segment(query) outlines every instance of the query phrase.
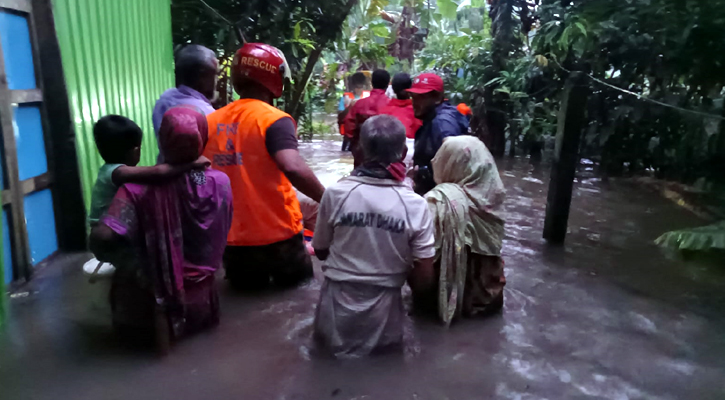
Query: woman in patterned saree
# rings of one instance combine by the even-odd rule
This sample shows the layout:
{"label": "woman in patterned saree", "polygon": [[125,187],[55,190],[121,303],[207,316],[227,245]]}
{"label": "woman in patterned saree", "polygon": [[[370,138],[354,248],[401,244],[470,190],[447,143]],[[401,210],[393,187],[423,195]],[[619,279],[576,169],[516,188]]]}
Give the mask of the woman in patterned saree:
{"label": "woman in patterned saree", "polygon": [[[91,249],[103,261],[110,261],[117,269],[113,277],[111,300],[114,327],[135,337],[154,338],[161,351],[166,352],[170,343],[184,334],[218,323],[218,300],[214,274],[220,267],[232,216],[232,198],[228,176],[211,169],[193,171],[161,185],[126,184],[119,189],[108,211],[91,233]],[[170,109],[164,116],[159,133],[159,146],[167,162],[171,164],[185,163],[199,157],[207,141],[208,133],[206,117],[193,107],[181,106]]]}
{"label": "woman in patterned saree", "polygon": [[505,191],[494,160],[488,149],[478,138],[471,136],[447,137],[432,161],[433,173],[437,186],[425,195],[435,226],[436,267],[437,284],[434,290],[426,293],[416,293],[414,298],[417,307],[436,312],[443,323],[449,325],[455,317],[499,312],[503,305],[504,271],[501,251],[504,234],[504,222],[501,211]]}

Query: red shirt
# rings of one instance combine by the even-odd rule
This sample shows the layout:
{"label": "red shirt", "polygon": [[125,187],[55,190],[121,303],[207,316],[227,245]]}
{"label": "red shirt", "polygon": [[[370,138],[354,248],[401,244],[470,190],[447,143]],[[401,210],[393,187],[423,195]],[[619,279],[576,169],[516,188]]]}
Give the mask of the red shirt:
{"label": "red shirt", "polygon": [[344,126],[345,135],[353,139],[356,141],[359,136],[359,130],[361,125],[369,118],[376,115],[379,115],[381,110],[388,105],[389,100],[385,94],[385,91],[380,89],[373,89],[370,93],[369,97],[357,100],[355,104],[351,108],[345,119]]}
{"label": "red shirt", "polygon": [[381,110],[381,114],[391,115],[397,118],[406,128],[406,136],[411,139],[415,138],[415,134],[422,125],[422,121],[416,118],[415,117],[411,99],[403,100],[397,99],[393,99],[389,101],[388,105]]}

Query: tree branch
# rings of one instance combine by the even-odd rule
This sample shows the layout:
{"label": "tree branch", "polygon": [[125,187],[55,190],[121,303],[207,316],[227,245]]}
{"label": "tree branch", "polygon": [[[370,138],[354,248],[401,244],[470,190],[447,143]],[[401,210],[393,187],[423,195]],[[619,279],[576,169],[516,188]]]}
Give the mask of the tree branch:
{"label": "tree branch", "polygon": [[[323,51],[335,37],[326,37],[321,39],[309,56],[303,73],[299,80],[295,82],[295,84],[292,95],[292,99],[290,103],[286,104],[286,112],[292,116],[297,121],[300,116],[300,103],[305,90],[316,65]],[[352,9],[358,2],[358,0],[348,0],[342,13],[340,13],[338,19],[333,22],[336,27],[335,31],[339,33],[341,27]]]}

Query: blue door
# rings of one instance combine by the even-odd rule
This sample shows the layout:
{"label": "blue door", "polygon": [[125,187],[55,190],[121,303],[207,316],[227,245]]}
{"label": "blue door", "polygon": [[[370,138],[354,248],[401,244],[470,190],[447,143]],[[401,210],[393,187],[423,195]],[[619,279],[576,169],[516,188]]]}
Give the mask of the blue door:
{"label": "blue door", "polygon": [[0,1],[0,128],[2,132],[2,146],[0,167],[2,174],[0,185],[2,189],[3,217],[2,225],[4,276],[6,282],[30,276],[34,267],[58,250],[51,176],[48,163],[49,157],[46,150],[46,122],[42,91],[39,85],[37,59],[31,15],[31,2],[26,0]]}

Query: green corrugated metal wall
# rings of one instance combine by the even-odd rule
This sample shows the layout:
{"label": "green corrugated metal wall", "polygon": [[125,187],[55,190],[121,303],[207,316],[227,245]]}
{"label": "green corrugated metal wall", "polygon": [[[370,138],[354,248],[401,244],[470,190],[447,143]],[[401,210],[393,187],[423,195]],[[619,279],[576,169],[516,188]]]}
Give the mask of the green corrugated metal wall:
{"label": "green corrugated metal wall", "polygon": [[133,120],[144,130],[141,165],[153,165],[158,151],[151,118],[154,104],[162,92],[174,85],[173,60],[173,49],[171,29],[170,0],[53,0],[54,15],[69,98],[72,109],[78,156],[86,206],[89,207],[91,190],[103,161],[96,150],[92,132],[93,123],[106,114],[121,114]]}

